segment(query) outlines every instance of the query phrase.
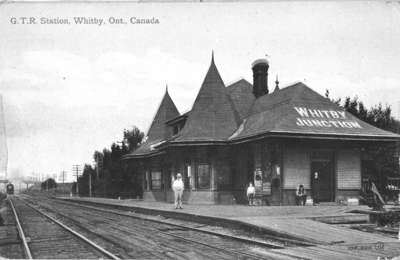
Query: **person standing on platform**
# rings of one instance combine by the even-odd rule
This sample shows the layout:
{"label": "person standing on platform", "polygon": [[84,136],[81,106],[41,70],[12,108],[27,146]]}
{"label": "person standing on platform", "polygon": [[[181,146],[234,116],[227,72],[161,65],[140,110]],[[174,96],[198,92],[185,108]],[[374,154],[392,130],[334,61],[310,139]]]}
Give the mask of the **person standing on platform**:
{"label": "person standing on platform", "polygon": [[246,192],[249,204],[249,206],[254,205],[255,189],[255,188],[251,182],[250,182]]}
{"label": "person standing on platform", "polygon": [[182,200],[184,188],[184,184],[182,180],[182,177],[180,173],[178,173],[175,180],[173,181],[172,188],[174,192],[175,204],[175,209],[182,209]]}
{"label": "person standing on platform", "polygon": [[313,177],[313,185],[312,189],[313,195],[313,203],[314,205],[319,203],[319,197],[320,187],[319,178],[319,174],[318,172],[314,172]]}
{"label": "person standing on platform", "polygon": [[306,192],[304,188],[303,184],[300,184],[297,189],[296,192],[296,205],[300,205],[305,206],[306,202],[306,198],[307,198]]}

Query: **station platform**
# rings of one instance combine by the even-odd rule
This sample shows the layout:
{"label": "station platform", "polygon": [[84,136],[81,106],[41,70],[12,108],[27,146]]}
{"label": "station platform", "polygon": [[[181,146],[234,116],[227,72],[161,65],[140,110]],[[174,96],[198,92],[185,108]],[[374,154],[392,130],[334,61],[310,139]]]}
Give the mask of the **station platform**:
{"label": "station platform", "polygon": [[313,249],[300,247],[283,249],[288,255],[303,256],[307,258],[313,255],[331,255],[330,259],[343,259],[344,255],[350,254],[354,258],[375,259],[379,256],[393,257],[400,256],[400,240],[378,234],[359,231],[335,224],[342,223],[353,223],[368,222],[368,214],[348,213],[354,210],[367,210],[367,206],[341,206],[337,205],[299,206],[258,206],[236,205],[202,205],[188,204],[182,209],[175,209],[172,204],[163,202],[152,202],[128,199],[124,200],[97,198],[75,197],[65,197],[61,199],[79,201],[88,203],[103,204],[121,207],[140,213],[183,219],[206,219],[215,223],[229,223],[233,225],[258,229],[270,234],[275,234],[294,239],[298,239],[316,245]]}

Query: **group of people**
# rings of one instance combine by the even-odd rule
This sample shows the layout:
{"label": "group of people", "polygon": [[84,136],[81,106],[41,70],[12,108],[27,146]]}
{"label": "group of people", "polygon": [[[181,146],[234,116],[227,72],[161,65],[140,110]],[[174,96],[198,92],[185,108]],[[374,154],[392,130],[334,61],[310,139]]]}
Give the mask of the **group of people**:
{"label": "group of people", "polygon": [[[301,184],[297,187],[296,194],[296,205],[300,205],[304,206],[306,203],[307,196],[306,191],[303,184]],[[250,182],[246,191],[248,202],[250,206],[255,205],[254,202],[254,198],[256,193],[255,188],[251,182]]]}
{"label": "group of people", "polygon": [[[174,203],[175,209],[183,209],[182,204],[184,187],[184,183],[182,179],[182,176],[179,172],[173,180],[172,187],[172,188],[174,192]],[[303,184],[301,184],[297,187],[296,194],[296,205],[300,205],[304,206],[306,203],[307,194]],[[251,206],[254,205],[254,200],[256,193],[256,191],[254,186],[251,181],[247,188],[246,193],[249,205]]]}

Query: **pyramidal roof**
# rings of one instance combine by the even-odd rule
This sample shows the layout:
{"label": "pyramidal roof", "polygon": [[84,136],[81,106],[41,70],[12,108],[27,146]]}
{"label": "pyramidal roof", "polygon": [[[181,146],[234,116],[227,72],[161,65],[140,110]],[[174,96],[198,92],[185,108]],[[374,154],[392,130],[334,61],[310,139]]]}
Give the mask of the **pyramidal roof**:
{"label": "pyramidal roof", "polygon": [[314,91],[304,84],[300,82],[288,87],[275,91],[256,100],[250,110],[249,116],[245,119],[236,132],[230,138],[230,140],[241,139],[268,133],[275,134],[290,134],[319,136],[323,135],[328,136],[344,136],[362,138],[399,138],[399,135],[377,128],[359,119],[336,104]]}
{"label": "pyramidal roof", "polygon": [[239,123],[239,116],[234,107],[233,103],[228,94],[223,81],[218,71],[214,61],[214,56],[212,56],[211,64],[200,89],[188,118],[179,136],[173,141],[174,143],[181,142],[215,141],[224,141],[236,130]]}
{"label": "pyramidal roof", "polygon": [[241,119],[245,118],[248,114],[249,110],[256,99],[253,93],[253,91],[252,84],[247,81],[244,79],[240,79],[240,80],[233,83],[226,88],[229,95],[234,104],[234,106],[239,115]]}
{"label": "pyramidal roof", "polygon": [[166,89],[164,96],[155,115],[147,134],[147,141],[162,140],[166,139],[170,136],[170,132],[168,126],[164,123],[167,121],[180,115],[177,109],[168,92],[168,89]]}

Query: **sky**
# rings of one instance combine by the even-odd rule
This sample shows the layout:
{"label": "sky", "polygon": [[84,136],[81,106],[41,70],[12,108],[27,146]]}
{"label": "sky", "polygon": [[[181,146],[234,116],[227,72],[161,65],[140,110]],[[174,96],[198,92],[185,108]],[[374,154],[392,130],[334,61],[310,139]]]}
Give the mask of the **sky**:
{"label": "sky", "polygon": [[[277,1],[266,3],[146,3],[6,3],[0,4],[0,93],[3,97],[8,149],[8,176],[12,178],[17,176],[44,175],[53,176],[65,170],[70,177],[73,164],[93,163],[93,152],[110,146],[112,142],[121,140],[123,130],[134,125],[146,132],[168,84],[168,91],[181,113],[190,110],[209,65],[213,49],[215,54],[215,62],[226,85],[243,77],[252,83],[251,62],[267,55],[270,63],[269,84],[272,89],[277,73],[282,87],[299,80],[323,95],[328,88],[331,97],[358,96],[368,107],[380,103],[390,105],[398,119],[400,114],[400,4],[396,2],[361,2]],[[56,18],[69,19],[70,24],[22,24],[20,17],[34,17],[38,22],[42,18]],[[74,23],[74,16],[102,19],[107,22],[103,25],[79,25]],[[129,24],[130,17],[159,19],[159,24]],[[126,24],[110,24],[109,17],[125,19]],[[12,18],[16,18],[18,24],[11,23]]]}

